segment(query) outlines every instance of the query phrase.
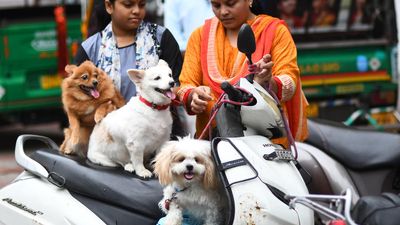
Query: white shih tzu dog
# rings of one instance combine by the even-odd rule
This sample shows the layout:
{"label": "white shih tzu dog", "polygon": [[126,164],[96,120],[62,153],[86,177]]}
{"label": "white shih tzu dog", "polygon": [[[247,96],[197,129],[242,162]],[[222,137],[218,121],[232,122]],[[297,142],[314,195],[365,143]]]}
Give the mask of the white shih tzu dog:
{"label": "white shih tzu dog", "polygon": [[225,194],[222,189],[216,173],[215,166],[211,156],[210,142],[201,140],[190,139],[188,136],[177,141],[170,141],[165,144],[155,158],[154,171],[158,177],[161,184],[165,187],[163,191],[163,199],[159,202],[159,206],[166,215],[164,225],[175,225],[182,224],[184,217],[188,217],[195,221],[201,221],[202,224],[213,225],[222,224],[224,207],[226,204]]}

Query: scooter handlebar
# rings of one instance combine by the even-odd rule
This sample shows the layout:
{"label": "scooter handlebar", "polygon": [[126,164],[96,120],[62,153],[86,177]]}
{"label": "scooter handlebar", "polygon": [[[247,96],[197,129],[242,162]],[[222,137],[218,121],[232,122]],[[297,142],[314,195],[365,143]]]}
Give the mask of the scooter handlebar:
{"label": "scooter handlebar", "polygon": [[225,81],[221,83],[221,89],[227,94],[229,99],[233,101],[241,102],[243,98],[243,92],[237,89],[232,85],[229,82]]}

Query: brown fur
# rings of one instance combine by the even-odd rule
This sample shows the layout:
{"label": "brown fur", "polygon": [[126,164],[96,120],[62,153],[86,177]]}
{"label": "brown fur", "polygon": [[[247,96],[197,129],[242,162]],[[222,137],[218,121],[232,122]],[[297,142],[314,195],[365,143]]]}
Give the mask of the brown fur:
{"label": "brown fur", "polygon": [[[67,65],[65,69],[68,75],[63,81],[61,86],[62,90],[62,102],[69,121],[69,128],[64,129],[64,141],[60,147],[60,151],[65,154],[82,154],[86,156],[89,137],[95,124],[105,117],[110,112],[125,105],[125,100],[114,86],[111,79],[105,72],[98,68],[90,61],[85,61],[80,66],[72,65]],[[90,89],[84,90],[80,87],[83,85],[89,88],[93,88],[96,82],[98,83],[96,87],[99,94],[100,95],[96,98],[91,95]],[[84,75],[88,75],[86,79],[84,79]]]}

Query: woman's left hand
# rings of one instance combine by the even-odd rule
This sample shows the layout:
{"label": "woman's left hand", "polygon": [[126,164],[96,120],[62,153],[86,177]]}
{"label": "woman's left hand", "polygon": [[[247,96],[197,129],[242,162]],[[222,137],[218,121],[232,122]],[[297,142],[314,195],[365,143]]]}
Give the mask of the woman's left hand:
{"label": "woman's left hand", "polygon": [[261,85],[264,86],[268,85],[272,79],[272,68],[274,64],[271,60],[271,55],[269,54],[265,54],[262,59],[252,65],[249,65],[249,72],[254,73],[254,80]]}

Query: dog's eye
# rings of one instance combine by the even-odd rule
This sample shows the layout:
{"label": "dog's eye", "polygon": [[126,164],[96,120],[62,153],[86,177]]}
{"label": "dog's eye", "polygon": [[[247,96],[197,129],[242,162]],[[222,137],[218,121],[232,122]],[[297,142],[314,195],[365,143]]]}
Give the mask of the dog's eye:
{"label": "dog's eye", "polygon": [[86,80],[88,79],[88,75],[86,74],[85,74],[81,76],[81,79]]}
{"label": "dog's eye", "polygon": [[153,79],[155,80],[160,80],[161,78],[162,77],[158,76]]}
{"label": "dog's eye", "polygon": [[203,157],[196,157],[193,159],[197,162],[195,163],[203,164],[204,164],[204,163],[206,159]]}
{"label": "dog's eye", "polygon": [[179,157],[178,160],[178,162],[183,162],[185,158],[183,157]]}
{"label": "dog's eye", "polygon": [[172,74],[170,72],[169,77],[172,78]]}

